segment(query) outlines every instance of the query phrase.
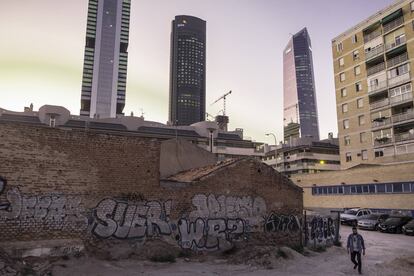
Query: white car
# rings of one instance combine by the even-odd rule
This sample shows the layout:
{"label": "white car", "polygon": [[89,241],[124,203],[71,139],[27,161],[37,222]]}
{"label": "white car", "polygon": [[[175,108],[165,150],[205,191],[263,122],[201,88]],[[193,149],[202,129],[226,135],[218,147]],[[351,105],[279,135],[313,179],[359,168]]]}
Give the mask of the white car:
{"label": "white car", "polygon": [[340,214],[340,220],[341,224],[356,225],[359,219],[365,218],[367,216],[371,214],[371,210],[367,209],[355,208],[351,209],[349,209],[345,211],[346,212]]}

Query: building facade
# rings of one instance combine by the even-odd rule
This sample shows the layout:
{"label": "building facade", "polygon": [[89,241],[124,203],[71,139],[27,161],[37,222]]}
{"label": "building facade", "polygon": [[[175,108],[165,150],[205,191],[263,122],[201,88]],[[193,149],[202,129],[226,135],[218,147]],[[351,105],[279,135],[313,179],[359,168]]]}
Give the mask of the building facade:
{"label": "building facade", "polygon": [[320,173],[316,175],[311,174],[303,175],[296,174],[290,179],[304,190],[304,207],[307,209],[323,209],[330,210],[335,209],[358,208],[369,208],[375,211],[384,212],[399,211],[403,214],[414,216],[414,162],[409,162],[402,164],[381,165],[363,164],[344,170]]}
{"label": "building facade", "polygon": [[340,169],[338,139],[331,137],[328,139],[316,141],[310,137],[303,137],[301,138],[293,138],[289,141],[283,144],[278,145],[275,150],[267,151],[262,159],[263,162],[271,166],[288,177],[297,174],[317,173],[325,171],[338,170]]}
{"label": "building facade", "polygon": [[115,117],[119,114],[122,114],[125,103],[127,72],[129,30],[130,12],[131,0],[89,0],[85,51],[84,58],[80,115],[84,116],[105,118],[110,117]]}
{"label": "building facade", "polygon": [[284,51],[283,58],[284,113],[284,140],[286,141],[291,138],[304,137],[312,137],[316,140],[319,140],[319,131],[315,87],[313,65],[311,42],[307,29],[305,28],[293,35]]}
{"label": "building facade", "polygon": [[206,21],[192,16],[182,15],[176,16],[172,23],[171,40],[170,73],[169,112],[169,122],[173,125],[188,125],[205,120],[206,82],[205,83],[206,73]]}
{"label": "building facade", "polygon": [[414,159],[414,117],[412,83],[411,62],[414,57],[414,5],[412,1],[405,0],[396,2],[331,40],[334,64],[337,111],[340,146],[341,164],[344,169],[360,164],[369,163],[383,163],[404,162]]}

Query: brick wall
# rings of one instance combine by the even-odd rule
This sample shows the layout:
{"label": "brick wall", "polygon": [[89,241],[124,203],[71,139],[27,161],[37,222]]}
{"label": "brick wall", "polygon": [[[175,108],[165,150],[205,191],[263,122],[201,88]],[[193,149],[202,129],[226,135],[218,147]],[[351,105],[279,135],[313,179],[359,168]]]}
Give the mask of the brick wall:
{"label": "brick wall", "polygon": [[135,240],[144,241],[148,238],[162,239],[174,246],[198,250],[214,250],[227,248],[238,241],[295,245],[299,244],[301,235],[300,226],[303,205],[302,190],[276,173],[269,167],[254,160],[246,159],[220,169],[198,181],[179,186],[159,184],[160,142],[154,139],[127,136],[102,134],[86,131],[68,130],[11,123],[0,123],[0,240],[19,241],[77,238],[85,240]]}

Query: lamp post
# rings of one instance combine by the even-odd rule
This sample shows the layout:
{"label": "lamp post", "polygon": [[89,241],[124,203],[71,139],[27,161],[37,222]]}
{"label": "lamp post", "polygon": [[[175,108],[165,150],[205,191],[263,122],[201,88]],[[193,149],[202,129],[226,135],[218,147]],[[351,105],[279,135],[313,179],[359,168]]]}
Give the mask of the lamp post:
{"label": "lamp post", "polygon": [[264,135],[269,136],[273,136],[275,143],[275,168],[277,171],[277,139],[275,134],[273,133],[267,133]]}

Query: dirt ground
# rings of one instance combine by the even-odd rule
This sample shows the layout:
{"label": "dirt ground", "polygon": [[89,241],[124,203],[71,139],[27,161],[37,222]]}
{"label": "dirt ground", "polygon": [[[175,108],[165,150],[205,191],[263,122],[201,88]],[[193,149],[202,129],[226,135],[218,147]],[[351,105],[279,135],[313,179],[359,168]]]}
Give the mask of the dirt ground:
{"label": "dirt ground", "polygon": [[[310,257],[292,253],[288,258],[277,258],[272,264],[271,269],[260,266],[241,264],[231,264],[230,257],[219,259],[215,257],[201,258],[178,258],[175,263],[156,263],[148,261],[125,260],[115,261],[106,261],[88,257],[74,258],[54,263],[51,275],[68,276],[84,276],[89,275],[99,276],[120,275],[124,276],[135,275],[234,275],[342,275],[358,275],[349,259],[345,247],[345,240],[351,232],[351,227],[341,226],[341,234],[343,247],[333,247],[322,253],[311,253]],[[414,237],[410,236],[389,234],[359,230],[366,242],[366,254],[363,258],[363,275],[414,275]]]}

